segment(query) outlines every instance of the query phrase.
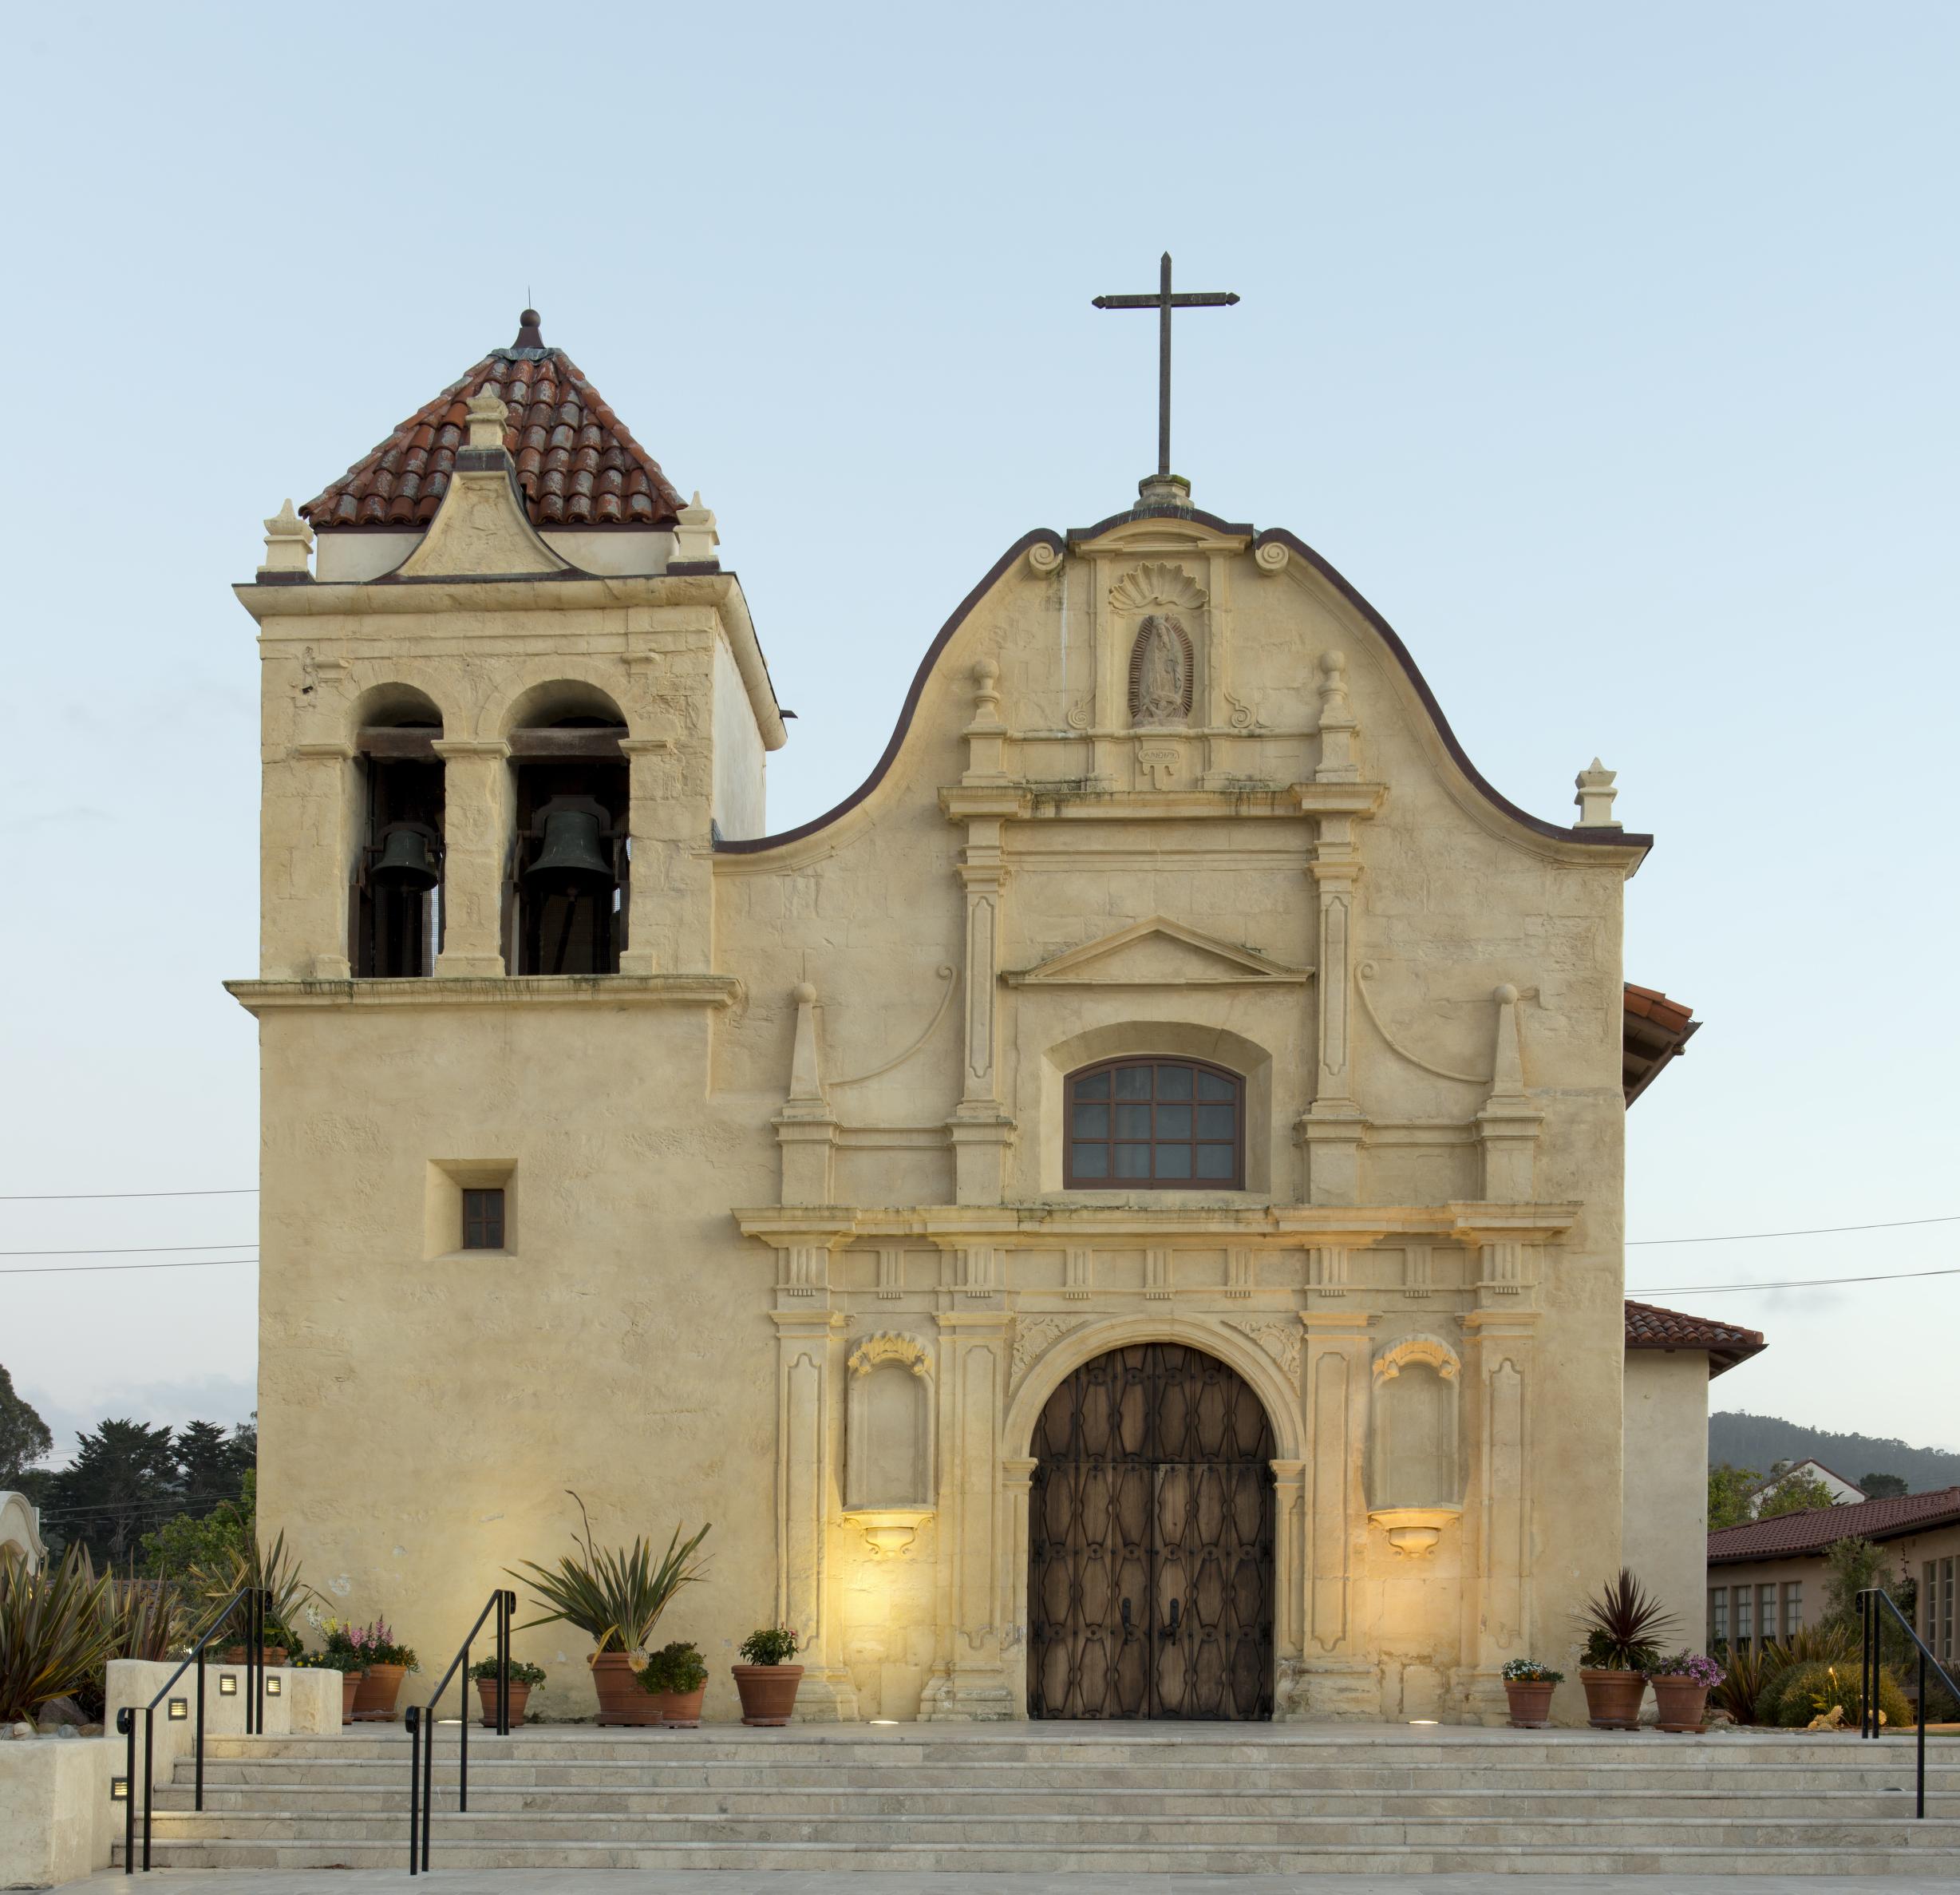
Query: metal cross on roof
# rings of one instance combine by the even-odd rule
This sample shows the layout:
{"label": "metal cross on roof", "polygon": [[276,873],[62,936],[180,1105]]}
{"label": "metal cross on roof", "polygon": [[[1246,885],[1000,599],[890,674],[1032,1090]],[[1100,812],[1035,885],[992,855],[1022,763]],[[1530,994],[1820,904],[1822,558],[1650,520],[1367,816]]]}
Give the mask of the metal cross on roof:
{"label": "metal cross on roof", "polygon": [[1233,292],[1172,293],[1172,260],[1168,251],[1160,259],[1160,288],[1156,295],[1104,295],[1092,299],[1098,309],[1156,309],[1160,313],[1159,413],[1159,476],[1171,474],[1170,450],[1172,311],[1176,308],[1235,306],[1241,299]]}

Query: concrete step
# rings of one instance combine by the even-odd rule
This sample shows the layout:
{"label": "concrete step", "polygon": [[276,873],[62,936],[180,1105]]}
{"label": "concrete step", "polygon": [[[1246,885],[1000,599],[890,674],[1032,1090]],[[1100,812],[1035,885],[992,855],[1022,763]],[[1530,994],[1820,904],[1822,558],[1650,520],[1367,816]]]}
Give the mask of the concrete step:
{"label": "concrete step", "polygon": [[[1518,1873],[1571,1875],[1625,1874],[1804,1877],[1814,1876],[1914,1877],[1922,1887],[1932,1878],[1960,1876],[1960,1850],[1828,1845],[1807,1838],[1794,1846],[1702,1847],[1692,1853],[1658,1844],[1650,1834],[1620,1846],[1523,1847],[1504,1842],[1452,1848],[1375,1843],[1353,1850],[1219,1847],[1202,1843],[1055,1849],[991,1842],[967,1846],[891,1842],[872,1851],[812,1843],[745,1843],[738,1853],[716,1846],[554,1842],[514,1845],[435,1841],[430,1865],[444,1870],[523,1869],[575,1872],[588,1869],[941,1873],[969,1873],[1071,1874],[1277,1873],[1421,1874]],[[406,1854],[406,1835],[394,1842],[157,1842],[152,1858],[158,1869],[402,1869]]]}

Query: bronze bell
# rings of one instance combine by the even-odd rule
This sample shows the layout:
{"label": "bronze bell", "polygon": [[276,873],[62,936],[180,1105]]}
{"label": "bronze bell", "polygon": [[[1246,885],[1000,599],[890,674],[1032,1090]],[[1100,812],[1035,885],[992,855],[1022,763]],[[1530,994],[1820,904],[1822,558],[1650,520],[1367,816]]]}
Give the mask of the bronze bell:
{"label": "bronze bell", "polygon": [[370,884],[424,892],[436,887],[439,878],[433,862],[429,839],[423,833],[413,828],[397,827],[385,834],[378,856],[369,871]]}
{"label": "bronze bell", "polygon": [[543,845],[536,859],[524,871],[525,879],[548,878],[582,890],[584,884],[614,886],[613,870],[602,849],[599,817],[584,810],[558,810],[546,816]]}

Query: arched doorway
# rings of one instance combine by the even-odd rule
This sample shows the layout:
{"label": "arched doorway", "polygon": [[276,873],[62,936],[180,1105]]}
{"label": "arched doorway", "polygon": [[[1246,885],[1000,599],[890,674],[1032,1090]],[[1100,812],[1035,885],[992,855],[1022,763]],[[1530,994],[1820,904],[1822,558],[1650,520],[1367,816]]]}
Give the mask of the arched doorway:
{"label": "arched doorway", "polygon": [[1115,1349],[1081,1366],[1053,1391],[1034,1427],[1029,1527],[1029,1713],[1032,1718],[1257,1719],[1271,1715],[1274,1666],[1274,1448],[1269,1418],[1255,1390],[1227,1365],[1189,1344],[1153,1341]]}

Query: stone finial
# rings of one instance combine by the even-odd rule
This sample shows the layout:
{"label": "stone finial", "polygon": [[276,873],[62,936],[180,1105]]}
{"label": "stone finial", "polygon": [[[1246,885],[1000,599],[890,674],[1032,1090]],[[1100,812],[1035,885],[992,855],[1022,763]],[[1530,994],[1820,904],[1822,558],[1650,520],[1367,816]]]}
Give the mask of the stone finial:
{"label": "stone finial", "polygon": [[314,536],[308,525],[298,517],[289,497],[286,499],[278,515],[264,520],[267,558],[258,569],[260,573],[307,573]]}
{"label": "stone finial", "polygon": [[1352,782],[1359,781],[1359,762],[1356,746],[1358,728],[1348,692],[1346,653],[1330,649],[1322,655],[1318,663],[1322,677],[1318,688],[1320,753],[1314,780],[1324,782]]}
{"label": "stone finial", "polygon": [[1574,801],[1580,811],[1578,828],[1620,829],[1622,825],[1613,817],[1613,805],[1617,793],[1615,786],[1616,772],[1604,769],[1596,756],[1589,768],[1580,771],[1575,780],[1578,793]]}
{"label": "stone finial", "polygon": [[476,449],[493,449],[503,447],[504,428],[508,413],[508,406],[496,396],[486,393],[472,398],[466,405],[468,447]]}
{"label": "stone finial", "polygon": [[718,563],[718,534],[715,514],[703,504],[697,489],[689,504],[678,513],[673,561],[683,564],[711,564]]}

